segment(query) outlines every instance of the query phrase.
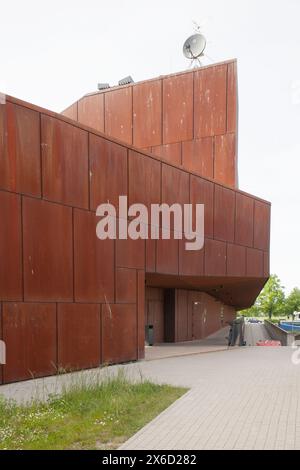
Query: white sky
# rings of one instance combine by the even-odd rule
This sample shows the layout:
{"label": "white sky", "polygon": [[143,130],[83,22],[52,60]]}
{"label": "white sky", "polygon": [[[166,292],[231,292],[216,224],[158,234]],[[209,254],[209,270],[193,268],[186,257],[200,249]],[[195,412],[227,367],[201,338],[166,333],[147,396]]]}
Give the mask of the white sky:
{"label": "white sky", "polygon": [[0,91],[59,112],[87,92],[95,90],[98,82],[117,83],[118,79],[130,74],[136,81],[186,69],[188,65],[182,54],[182,45],[187,36],[193,33],[192,19],[203,24],[203,31],[208,41],[206,53],[216,61],[238,57],[239,95],[239,188],[272,201],[271,271],[278,274],[288,291],[294,286],[300,286],[299,274],[300,260],[298,244],[300,237],[300,162],[300,39],[300,0],[128,0],[86,0],[0,1]]}

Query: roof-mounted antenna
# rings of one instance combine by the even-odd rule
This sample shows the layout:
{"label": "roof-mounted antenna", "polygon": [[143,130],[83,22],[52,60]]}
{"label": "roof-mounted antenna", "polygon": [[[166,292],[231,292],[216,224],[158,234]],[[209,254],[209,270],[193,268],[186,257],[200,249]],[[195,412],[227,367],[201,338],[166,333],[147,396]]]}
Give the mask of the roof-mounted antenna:
{"label": "roof-mounted antenna", "polygon": [[185,57],[191,60],[190,67],[195,66],[201,66],[202,64],[200,60],[200,57],[204,55],[204,51],[206,46],[206,39],[202,34],[198,33],[196,33],[189,37],[185,42],[183,46],[183,53]]}

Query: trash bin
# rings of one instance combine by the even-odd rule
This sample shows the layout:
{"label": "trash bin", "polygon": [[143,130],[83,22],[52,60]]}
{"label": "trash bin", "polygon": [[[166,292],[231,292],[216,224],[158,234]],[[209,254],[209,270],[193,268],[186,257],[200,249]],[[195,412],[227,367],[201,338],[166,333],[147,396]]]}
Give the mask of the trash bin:
{"label": "trash bin", "polygon": [[149,325],[151,324],[145,326],[145,336],[146,342],[147,342],[149,346],[153,346],[154,342],[154,330],[153,325]]}

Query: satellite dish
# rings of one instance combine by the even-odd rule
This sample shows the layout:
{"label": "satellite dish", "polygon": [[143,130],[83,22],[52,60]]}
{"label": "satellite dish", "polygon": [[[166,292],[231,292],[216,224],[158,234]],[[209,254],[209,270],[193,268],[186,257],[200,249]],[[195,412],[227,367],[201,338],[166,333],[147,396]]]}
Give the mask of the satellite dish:
{"label": "satellite dish", "polygon": [[201,64],[199,57],[204,55],[204,51],[206,46],[206,40],[205,38],[202,34],[198,33],[189,37],[185,42],[183,46],[183,52],[184,56],[192,61],[192,65],[196,60],[200,66]]}

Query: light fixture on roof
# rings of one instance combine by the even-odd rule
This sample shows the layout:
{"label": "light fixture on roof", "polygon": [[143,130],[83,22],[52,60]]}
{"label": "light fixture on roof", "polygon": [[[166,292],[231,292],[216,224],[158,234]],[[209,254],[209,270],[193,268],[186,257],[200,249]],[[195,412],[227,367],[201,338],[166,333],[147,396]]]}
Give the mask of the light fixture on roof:
{"label": "light fixture on roof", "polygon": [[109,83],[98,83],[97,88],[99,89],[97,90],[102,90],[110,88],[110,87]]}
{"label": "light fixture on roof", "polygon": [[130,75],[126,77],[120,80],[119,80],[118,84],[119,86],[126,85],[132,83],[134,83],[134,81]]}

